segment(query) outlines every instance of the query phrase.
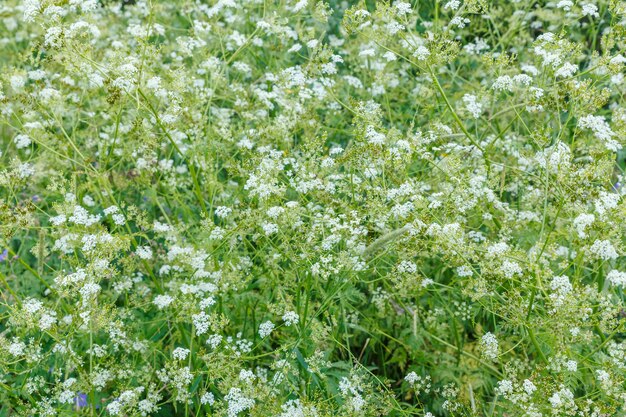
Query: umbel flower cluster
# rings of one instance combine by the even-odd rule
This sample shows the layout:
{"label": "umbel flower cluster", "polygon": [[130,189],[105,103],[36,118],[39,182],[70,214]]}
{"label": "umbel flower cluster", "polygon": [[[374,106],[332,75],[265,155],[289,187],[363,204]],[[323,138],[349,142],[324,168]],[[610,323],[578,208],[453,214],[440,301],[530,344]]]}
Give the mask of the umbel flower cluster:
{"label": "umbel flower cluster", "polygon": [[223,416],[227,417],[514,416],[616,416],[626,412],[626,215],[624,179],[626,132],[626,3],[619,0],[402,0],[398,1],[244,0],[2,0],[0,10],[0,416]]}

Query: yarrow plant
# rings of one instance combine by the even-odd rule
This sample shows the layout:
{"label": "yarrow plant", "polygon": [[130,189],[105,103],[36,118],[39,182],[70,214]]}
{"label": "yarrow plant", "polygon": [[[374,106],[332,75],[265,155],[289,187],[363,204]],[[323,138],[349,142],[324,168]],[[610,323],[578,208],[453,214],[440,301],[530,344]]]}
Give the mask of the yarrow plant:
{"label": "yarrow plant", "polygon": [[422,1],[256,0],[3,0],[0,11],[0,416],[368,417],[373,416],[618,416],[626,412],[626,267],[625,144],[626,3],[617,0],[553,1],[426,0]]}

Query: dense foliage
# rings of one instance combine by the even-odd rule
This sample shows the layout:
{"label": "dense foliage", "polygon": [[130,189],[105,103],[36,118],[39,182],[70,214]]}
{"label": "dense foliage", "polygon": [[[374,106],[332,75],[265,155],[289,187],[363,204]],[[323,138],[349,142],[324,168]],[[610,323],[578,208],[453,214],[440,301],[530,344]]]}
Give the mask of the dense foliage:
{"label": "dense foliage", "polygon": [[207,416],[314,417],[337,416],[619,416],[626,408],[626,215],[622,144],[626,135],[626,3],[618,0],[418,0],[349,2],[304,0],[3,0],[0,11],[0,416]]}

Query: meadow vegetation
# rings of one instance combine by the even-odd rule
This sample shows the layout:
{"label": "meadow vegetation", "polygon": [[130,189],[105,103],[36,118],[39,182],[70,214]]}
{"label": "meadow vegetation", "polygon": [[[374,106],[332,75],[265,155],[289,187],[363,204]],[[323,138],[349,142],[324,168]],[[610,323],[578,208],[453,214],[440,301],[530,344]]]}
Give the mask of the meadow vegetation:
{"label": "meadow vegetation", "polygon": [[263,417],[452,416],[623,416],[626,404],[626,217],[623,143],[626,136],[626,2],[617,0],[402,0],[398,1],[236,0],[5,0],[0,3],[0,417],[105,416]]}

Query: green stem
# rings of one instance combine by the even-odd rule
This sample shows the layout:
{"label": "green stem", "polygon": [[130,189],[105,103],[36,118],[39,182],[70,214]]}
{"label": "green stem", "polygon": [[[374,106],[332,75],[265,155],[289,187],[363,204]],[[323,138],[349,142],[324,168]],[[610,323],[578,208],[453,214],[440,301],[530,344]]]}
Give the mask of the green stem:
{"label": "green stem", "polygon": [[429,65],[428,68],[434,83],[437,89],[444,100],[448,109],[449,109],[458,126],[473,145],[483,152],[484,150],[475,140],[467,130],[463,124],[461,120],[453,108],[448,99],[437,77],[432,69]]}

